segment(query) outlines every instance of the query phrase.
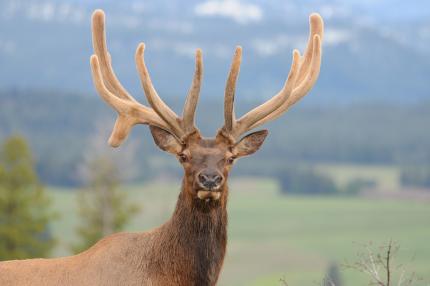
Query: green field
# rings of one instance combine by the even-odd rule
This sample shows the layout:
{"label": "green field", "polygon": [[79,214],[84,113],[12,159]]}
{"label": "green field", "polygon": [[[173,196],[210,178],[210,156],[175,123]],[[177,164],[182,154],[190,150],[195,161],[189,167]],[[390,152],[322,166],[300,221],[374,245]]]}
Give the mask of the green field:
{"label": "green field", "polygon": [[[359,248],[356,243],[364,243],[372,241],[376,244],[382,244],[392,239],[399,243],[401,247],[397,262],[406,264],[407,269],[415,271],[426,280],[425,286],[430,280],[430,206],[426,203],[406,201],[394,201],[370,200],[361,198],[313,197],[291,197],[278,195],[277,185],[272,180],[238,179],[231,182],[231,194],[229,202],[229,236],[228,251],[219,285],[280,285],[279,279],[285,277],[290,285],[317,285],[323,279],[328,264],[333,261],[341,264],[346,260],[353,260]],[[169,217],[173,209],[179,188],[179,182],[160,182],[139,186],[131,186],[126,189],[133,201],[142,203],[142,211],[129,226],[127,230],[136,231],[149,229],[160,224]],[[76,214],[75,193],[70,190],[49,189],[53,196],[55,208],[62,215],[52,226],[55,237],[59,237],[59,244],[55,252],[56,256],[69,254],[68,245],[75,240],[74,229],[78,219]],[[367,285],[366,277],[361,274],[341,268],[345,285],[354,286]]]}

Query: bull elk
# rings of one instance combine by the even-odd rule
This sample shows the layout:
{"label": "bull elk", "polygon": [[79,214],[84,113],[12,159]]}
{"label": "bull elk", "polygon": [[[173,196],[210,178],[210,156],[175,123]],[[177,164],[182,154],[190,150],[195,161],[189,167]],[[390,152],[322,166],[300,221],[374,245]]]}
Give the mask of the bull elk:
{"label": "bull elk", "polygon": [[237,119],[234,110],[234,99],[242,52],[241,46],[236,48],[225,89],[224,110],[224,124],[213,138],[203,138],[194,123],[195,112],[202,80],[202,53],[199,48],[196,52],[196,62],[194,75],[181,117],[169,108],[158,95],[151,81],[144,59],[145,44],[141,43],[136,50],[135,59],[143,88],[150,107],[141,104],[127,92],[115,75],[107,48],[105,34],[104,11],[96,10],[92,17],[92,30],[94,53],[90,60],[93,79],[96,89],[104,101],[118,112],[118,116],[109,140],[110,146],[117,147],[124,141],[133,126],[137,124],[148,124],[157,147],[176,156],[184,170],[182,188],[172,217],[162,226],[143,233],[119,233],[106,237],[87,250],[77,255],[63,258],[6,261],[0,263],[0,285],[64,285],[216,285],[226,252],[227,236],[227,212],[226,207],[228,196],[227,179],[232,166],[238,158],[252,154],[258,150],[268,134],[267,130],[257,131],[240,138],[245,133],[281,116],[290,107],[307,94],[316,81],[320,71],[323,22],[318,14],[310,15],[310,35],[303,57],[297,50],[293,51],[291,67],[286,81],[281,90],[269,100]]}

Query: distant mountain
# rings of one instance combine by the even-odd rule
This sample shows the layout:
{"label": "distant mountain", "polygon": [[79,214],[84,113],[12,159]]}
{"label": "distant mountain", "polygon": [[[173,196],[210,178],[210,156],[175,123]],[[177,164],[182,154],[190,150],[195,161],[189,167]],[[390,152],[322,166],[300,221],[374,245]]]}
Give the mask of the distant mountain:
{"label": "distant mountain", "polygon": [[238,97],[248,99],[260,99],[269,97],[281,87],[289,68],[292,48],[298,47],[303,50],[307,36],[307,17],[312,12],[319,12],[325,18],[326,26],[323,66],[320,79],[312,94],[306,101],[327,103],[369,100],[384,101],[416,101],[430,96],[430,88],[427,84],[430,72],[430,4],[424,1],[404,1],[396,0],[364,1],[316,0],[312,1],[258,0],[253,1],[233,0],[181,1],[177,0],[117,1],[70,1],[2,0],[0,4],[0,88],[43,88],[93,93],[88,61],[91,54],[90,17],[92,11],[97,8],[103,8],[107,14],[108,40],[115,70],[126,87],[138,97],[142,95],[133,60],[134,51],[140,40],[147,43],[147,60],[156,88],[165,97],[184,97],[192,77],[194,48],[200,47],[204,50],[205,78],[202,97],[222,97],[224,84],[235,45],[240,44],[244,49],[244,57],[238,89]]}

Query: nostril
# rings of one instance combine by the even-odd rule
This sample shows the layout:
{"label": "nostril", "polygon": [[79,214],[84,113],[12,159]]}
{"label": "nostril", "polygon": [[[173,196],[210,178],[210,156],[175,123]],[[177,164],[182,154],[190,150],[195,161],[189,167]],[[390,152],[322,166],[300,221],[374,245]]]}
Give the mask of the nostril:
{"label": "nostril", "polygon": [[198,178],[201,183],[205,183],[207,181],[207,177],[203,174],[201,172],[198,176]]}
{"label": "nostril", "polygon": [[215,175],[213,180],[215,180],[213,181],[217,184],[220,184],[222,181],[222,176],[218,175]]}

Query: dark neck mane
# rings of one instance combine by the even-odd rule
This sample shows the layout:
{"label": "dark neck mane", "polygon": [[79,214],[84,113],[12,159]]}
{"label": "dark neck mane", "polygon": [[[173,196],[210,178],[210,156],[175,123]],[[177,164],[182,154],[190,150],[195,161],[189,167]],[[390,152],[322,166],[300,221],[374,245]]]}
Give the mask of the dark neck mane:
{"label": "dark neck mane", "polygon": [[[226,209],[227,187],[225,187],[223,198],[217,201],[212,201],[206,202],[196,198],[192,198],[186,193],[187,191],[183,185],[173,216],[166,225],[170,239],[170,246],[175,249],[176,255],[183,256],[183,264],[186,268],[187,276],[198,285],[215,285],[219,275],[225,254],[227,237],[227,213]],[[182,273],[176,273],[180,276]]]}

